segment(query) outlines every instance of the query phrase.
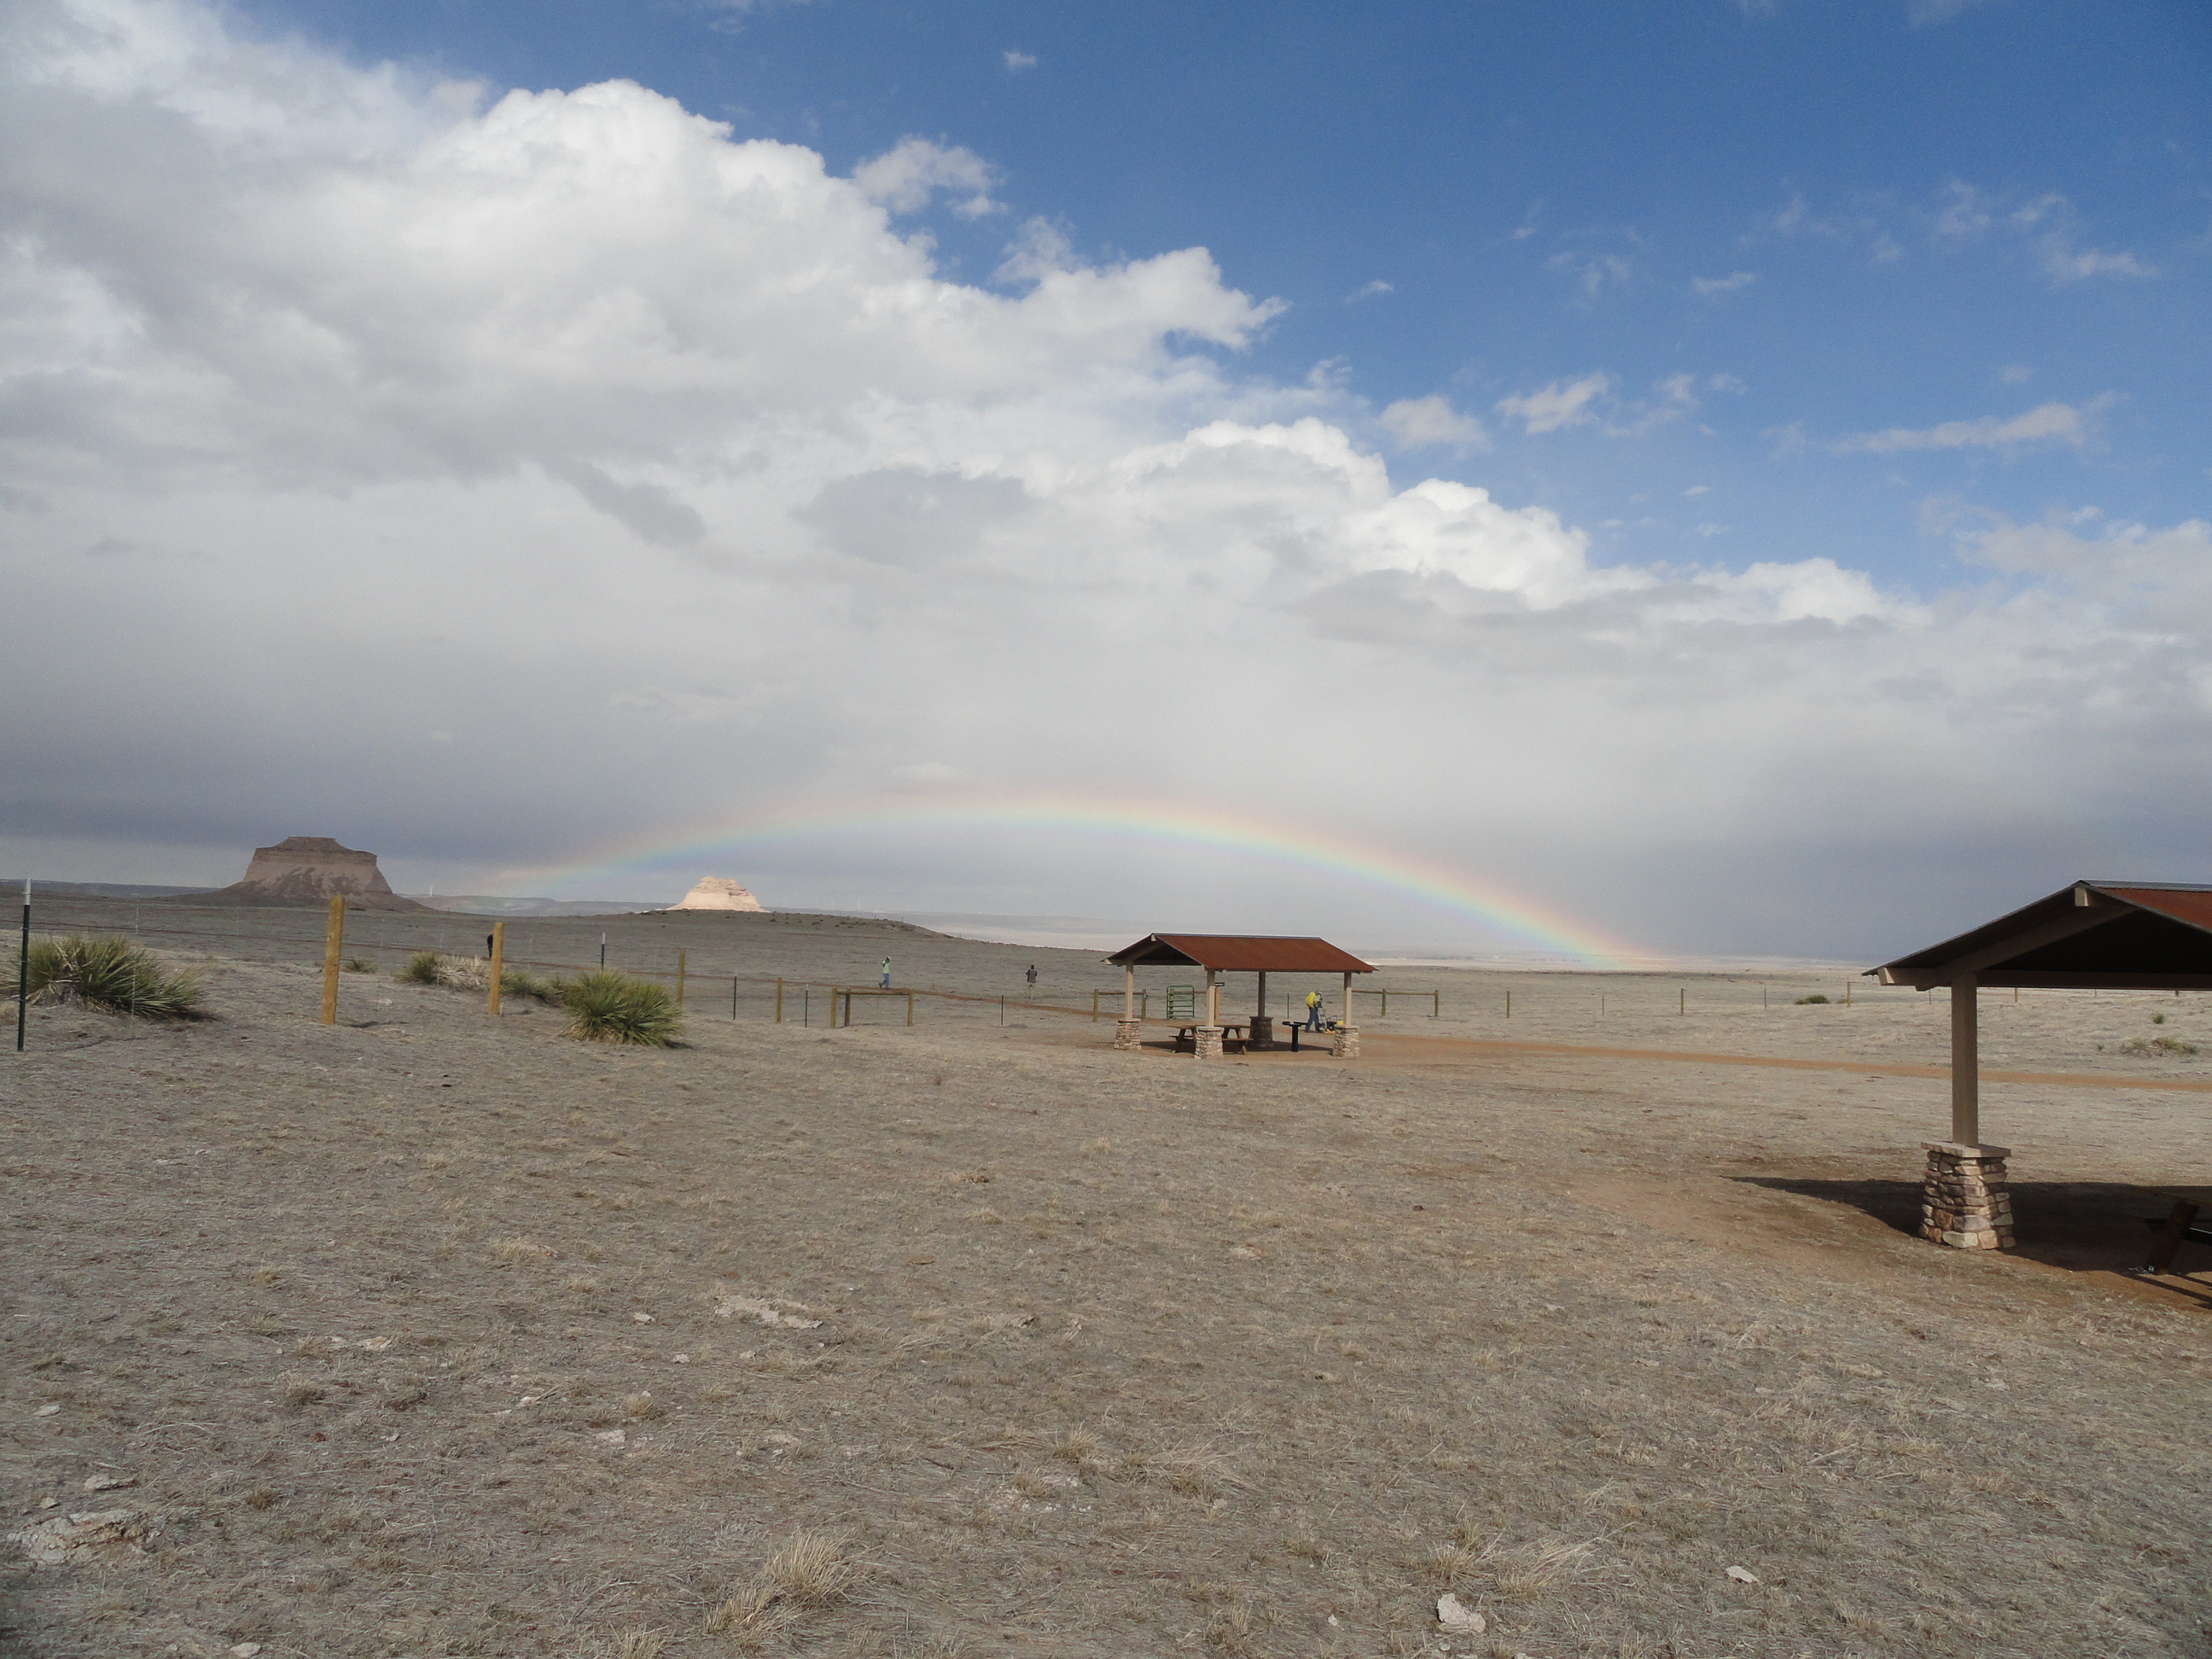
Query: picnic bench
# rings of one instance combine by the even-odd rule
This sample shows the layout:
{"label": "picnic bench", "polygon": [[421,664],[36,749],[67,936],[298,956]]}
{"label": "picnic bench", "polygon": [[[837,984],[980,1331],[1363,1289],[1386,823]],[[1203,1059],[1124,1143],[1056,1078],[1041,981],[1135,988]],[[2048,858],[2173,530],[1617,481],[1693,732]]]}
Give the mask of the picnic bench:
{"label": "picnic bench", "polygon": [[[1241,1050],[1246,1046],[1249,1024],[1224,1022],[1219,1028],[1223,1033],[1223,1045],[1225,1052],[1233,1042]],[[1174,1045],[1178,1050],[1187,1047],[1195,1053],[1197,1030],[1202,1028],[1202,1022],[1178,1025]]]}
{"label": "picnic bench", "polygon": [[2174,1200],[2172,1212],[2164,1218],[2146,1218],[2144,1224],[2156,1231],[2146,1265],[2136,1271],[2144,1277],[2167,1273],[2184,1240],[2212,1244],[2212,1228],[2196,1224],[2203,1206],[2203,1200],[2179,1194],[2160,1194]]}
{"label": "picnic bench", "polygon": [[[1249,1023],[1224,1022],[1222,1026],[1224,1052],[1233,1042],[1240,1051],[1249,1052]],[[1326,1035],[1337,1028],[1338,1022],[1332,1020],[1320,1031],[1315,1031],[1302,1023],[1293,1023],[1288,1026],[1291,1039],[1288,1046],[1294,1052],[1300,1051],[1300,1035]],[[1178,1050],[1188,1048],[1195,1051],[1195,1033],[1200,1027],[1200,1024],[1178,1024],[1174,1046]],[[1285,1028],[1279,1023],[1273,1027],[1278,1034],[1273,1046],[1279,1046],[1279,1034]]]}

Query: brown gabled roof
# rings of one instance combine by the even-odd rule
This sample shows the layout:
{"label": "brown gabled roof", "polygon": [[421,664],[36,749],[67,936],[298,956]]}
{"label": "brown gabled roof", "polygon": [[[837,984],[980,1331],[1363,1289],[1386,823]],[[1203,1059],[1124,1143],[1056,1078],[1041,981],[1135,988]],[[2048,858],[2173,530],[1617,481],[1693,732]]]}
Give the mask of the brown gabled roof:
{"label": "brown gabled roof", "polygon": [[1371,965],[1319,938],[1153,933],[1107,958],[1111,965],[1173,965],[1225,971],[1361,973],[1375,971]]}
{"label": "brown gabled roof", "polygon": [[1927,988],[1946,984],[1971,973],[1982,986],[2064,988],[2212,988],[2212,885],[2173,883],[2084,880],[1970,932],[1870,970],[1886,984]]}

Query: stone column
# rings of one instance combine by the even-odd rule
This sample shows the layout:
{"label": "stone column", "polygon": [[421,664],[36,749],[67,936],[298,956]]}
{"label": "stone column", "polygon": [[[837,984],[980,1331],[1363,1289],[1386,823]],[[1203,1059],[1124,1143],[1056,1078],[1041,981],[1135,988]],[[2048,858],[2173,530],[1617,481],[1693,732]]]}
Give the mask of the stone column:
{"label": "stone column", "polygon": [[1334,1057],[1348,1059],[1359,1057],[1359,1034],[1358,1029],[1348,1024],[1340,1024],[1333,1036],[1332,1054]]}
{"label": "stone column", "polygon": [[1248,1047],[1254,1049],[1272,1049],[1274,1046],[1273,1023],[1271,1018],[1262,1013],[1255,1013],[1249,1022]]}
{"label": "stone column", "polygon": [[1923,1188],[1922,1237],[1952,1247],[1975,1249],[2005,1249],[2014,1243],[2006,1161],[2010,1149],[1944,1141],[1926,1143],[1928,1157]]}
{"label": "stone column", "polygon": [[1219,1059],[1223,1056],[1223,1029],[1218,1025],[1202,1025],[1196,1028],[1194,1033],[1194,1057],[1200,1060]]}
{"label": "stone column", "polygon": [[1134,1018],[1126,1018],[1115,1021],[1115,1048],[1118,1050],[1135,1050],[1140,1047],[1141,1022]]}

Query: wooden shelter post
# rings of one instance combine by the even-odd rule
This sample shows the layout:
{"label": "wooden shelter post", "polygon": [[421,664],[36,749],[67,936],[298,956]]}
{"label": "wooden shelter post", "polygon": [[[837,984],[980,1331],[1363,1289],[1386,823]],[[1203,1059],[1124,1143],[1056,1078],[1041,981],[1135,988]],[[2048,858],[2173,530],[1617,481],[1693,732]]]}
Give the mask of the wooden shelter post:
{"label": "wooden shelter post", "polygon": [[1265,1017],[1267,1012],[1267,972],[1264,969],[1257,971],[1257,986],[1255,1015]]}
{"label": "wooden shelter post", "polygon": [[1133,965],[1125,966],[1125,1000],[1123,1016],[1124,1022],[1135,1019],[1135,1003]]}
{"label": "wooden shelter post", "polygon": [[1978,1118],[1978,976],[1969,972],[1951,981],[1951,1140],[1970,1147],[1979,1144]]}

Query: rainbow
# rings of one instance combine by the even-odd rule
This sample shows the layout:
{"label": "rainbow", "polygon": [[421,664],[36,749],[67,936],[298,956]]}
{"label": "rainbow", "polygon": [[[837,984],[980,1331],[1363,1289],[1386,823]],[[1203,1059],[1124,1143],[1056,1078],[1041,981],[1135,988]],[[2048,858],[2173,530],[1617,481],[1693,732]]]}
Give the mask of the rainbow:
{"label": "rainbow", "polygon": [[985,799],[968,795],[867,805],[797,809],[664,839],[636,841],[596,859],[565,866],[507,872],[505,878],[578,891],[643,872],[668,869],[686,872],[741,861],[745,852],[818,840],[946,829],[1021,828],[1157,845],[1233,852],[1377,888],[1493,928],[1546,952],[1585,959],[1597,968],[1621,968],[1655,953],[1602,933],[1538,901],[1432,862],[1324,831],[1209,807],[1065,794],[1035,794]]}

